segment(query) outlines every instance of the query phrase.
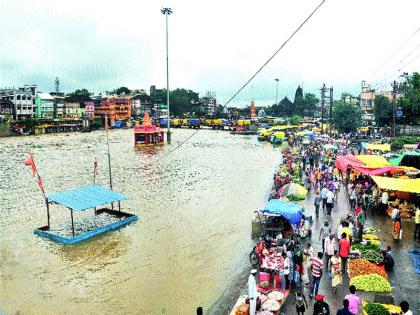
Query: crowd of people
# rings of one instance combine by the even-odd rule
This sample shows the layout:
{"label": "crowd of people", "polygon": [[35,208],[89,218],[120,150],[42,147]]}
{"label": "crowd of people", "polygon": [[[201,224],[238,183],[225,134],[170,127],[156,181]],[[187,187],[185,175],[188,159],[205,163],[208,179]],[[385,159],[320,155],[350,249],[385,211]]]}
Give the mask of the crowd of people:
{"label": "crowd of people", "polygon": [[[320,293],[319,286],[322,278],[327,277],[331,284],[331,293],[335,293],[339,285],[343,284],[343,278],[348,277],[347,268],[352,242],[362,242],[364,228],[366,224],[366,214],[372,205],[370,199],[372,195],[377,197],[379,193],[366,176],[354,174],[349,168],[345,175],[335,166],[336,158],[338,154],[345,154],[356,151],[350,148],[348,140],[344,138],[338,143],[329,140],[313,142],[307,147],[296,141],[294,154],[287,151],[285,157],[286,161],[287,173],[278,172],[274,177],[275,192],[291,182],[296,174],[302,177],[305,188],[315,192],[314,204],[315,216],[324,218],[324,224],[321,228],[318,236],[321,243],[320,251],[315,251],[311,243],[306,243],[291,236],[290,240],[281,246],[276,245],[272,247],[260,249],[261,257],[260,272],[269,274],[268,283],[272,282],[276,286],[283,291],[295,288],[293,303],[296,307],[297,314],[303,314],[309,309],[305,293],[305,288],[309,293],[309,299],[316,299],[313,308],[313,315],[334,314],[324,296]],[[357,296],[355,287],[350,285],[348,294],[344,297],[342,307],[336,311],[336,315],[350,315],[360,314],[362,310],[362,300]],[[343,191],[349,205],[349,211],[338,220],[338,226],[332,226],[334,212],[340,191]],[[383,250],[383,263],[387,271],[392,270],[394,262],[390,246]],[[407,301],[403,301],[400,305],[403,314],[412,314]],[[399,217],[396,213],[393,217],[394,223],[394,230],[398,228]],[[387,196],[384,192],[380,197],[380,202],[387,203]]]}

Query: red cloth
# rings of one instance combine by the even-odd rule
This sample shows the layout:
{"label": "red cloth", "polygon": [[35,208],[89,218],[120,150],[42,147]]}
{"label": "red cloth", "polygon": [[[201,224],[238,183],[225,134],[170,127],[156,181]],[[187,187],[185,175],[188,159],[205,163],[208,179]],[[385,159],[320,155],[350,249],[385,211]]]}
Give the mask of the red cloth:
{"label": "red cloth", "polygon": [[24,164],[27,166],[31,166],[32,170],[32,173],[34,177],[36,173],[37,172],[34,160],[33,159],[32,153],[30,153],[27,159]]}
{"label": "red cloth", "polygon": [[361,166],[366,165],[354,156],[352,155],[347,155],[345,156],[338,156],[336,160],[336,167],[343,172],[346,172],[347,166],[349,165],[353,167],[356,166]]}

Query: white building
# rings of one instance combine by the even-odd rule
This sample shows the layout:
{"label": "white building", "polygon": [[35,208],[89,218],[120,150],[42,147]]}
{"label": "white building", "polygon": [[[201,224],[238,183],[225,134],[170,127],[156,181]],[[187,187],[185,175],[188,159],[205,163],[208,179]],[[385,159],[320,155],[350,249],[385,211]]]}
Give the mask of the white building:
{"label": "white building", "polygon": [[22,88],[8,88],[0,89],[0,99],[12,101],[14,105],[13,111],[13,115],[15,119],[21,119],[24,117],[31,117],[35,115],[35,107],[36,97],[37,91],[36,93],[37,85],[26,85]]}

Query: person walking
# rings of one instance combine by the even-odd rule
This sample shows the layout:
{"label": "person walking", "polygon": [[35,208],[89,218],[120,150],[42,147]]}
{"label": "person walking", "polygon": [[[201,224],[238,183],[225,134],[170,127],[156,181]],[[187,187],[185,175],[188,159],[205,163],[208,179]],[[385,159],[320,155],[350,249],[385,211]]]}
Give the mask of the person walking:
{"label": "person walking", "polygon": [[326,258],[325,270],[328,271],[331,257],[333,256],[336,248],[336,243],[333,232],[332,234],[331,232],[330,235],[325,239],[325,243],[324,254]]}
{"label": "person walking", "polygon": [[328,190],[326,186],[326,182],[325,184],[324,182],[323,187],[320,194],[321,194],[322,202],[322,207],[325,214],[325,210],[327,201],[327,196]]}
{"label": "person walking", "polygon": [[399,313],[402,315],[413,315],[412,310],[411,312],[409,304],[406,300],[402,301],[399,305],[402,311]]}
{"label": "person walking", "polygon": [[344,231],[341,236],[341,240],[339,242],[339,255],[341,259],[342,263],[342,274],[344,275],[346,272],[347,265],[347,261],[350,251],[350,242],[347,238],[347,235]]}
{"label": "person walking", "polygon": [[317,257],[313,257],[312,260],[312,266],[311,270],[312,272],[312,285],[310,297],[312,298],[314,296],[318,294],[319,286],[320,281],[322,276],[323,263],[322,258],[323,258],[323,254],[322,252],[318,252]]}
{"label": "person walking", "polygon": [[363,239],[363,231],[366,220],[366,215],[364,210],[362,206],[356,218],[356,221],[358,230],[357,237],[359,242],[361,242]]}
{"label": "person walking", "polygon": [[324,253],[325,247],[325,242],[326,238],[328,238],[331,233],[331,228],[330,228],[328,220],[327,219],[324,221],[324,225],[321,227],[319,237],[319,241],[322,241],[322,250]]}
{"label": "person walking", "polygon": [[416,240],[420,242],[420,210],[419,206],[417,206],[415,214],[415,225],[414,236],[414,240]]}
{"label": "person walking", "polygon": [[356,196],[355,191],[353,187],[350,187],[348,191],[349,197],[350,206],[350,210],[353,211],[355,210],[356,200]]}
{"label": "person walking", "polygon": [[328,304],[324,300],[324,295],[320,294],[317,294],[315,298],[316,298],[316,302],[314,304],[314,308],[313,315],[330,315],[330,308]]}
{"label": "person walking", "polygon": [[250,309],[249,314],[251,315],[255,315],[256,311],[256,304],[257,296],[258,292],[257,292],[255,276],[257,271],[256,269],[252,269],[248,279],[248,297],[250,301]]}
{"label": "person walking", "polygon": [[349,288],[350,294],[346,295],[345,298],[346,299],[349,301],[349,310],[352,314],[356,314],[360,311],[358,310],[361,309],[362,303],[361,299],[356,295],[356,289],[354,285],[351,285]]}
{"label": "person walking", "polygon": [[332,275],[332,292],[335,293],[338,285],[342,283],[342,265],[340,256],[338,255],[338,251],[335,251],[334,254],[331,259],[331,266],[330,271]]}
{"label": "person walking", "polygon": [[314,200],[314,204],[315,208],[316,218],[320,217],[319,216],[319,210],[322,199],[318,190],[317,190],[315,199]]}
{"label": "person walking", "polygon": [[338,310],[337,311],[336,315],[354,315],[357,313],[351,313],[353,312],[349,311],[349,301],[346,299],[344,299],[343,302],[343,307]]}
{"label": "person walking", "polygon": [[331,216],[331,212],[334,205],[334,195],[333,191],[332,191],[334,188],[331,190],[330,188],[327,192],[326,196],[326,200],[327,216],[329,217]]}
{"label": "person walking", "polygon": [[[295,295],[295,300],[294,298],[293,304],[296,304],[296,310],[298,315],[302,314],[303,315],[308,306],[305,296],[303,293],[301,288],[299,286]],[[305,306],[306,304],[306,308]]]}

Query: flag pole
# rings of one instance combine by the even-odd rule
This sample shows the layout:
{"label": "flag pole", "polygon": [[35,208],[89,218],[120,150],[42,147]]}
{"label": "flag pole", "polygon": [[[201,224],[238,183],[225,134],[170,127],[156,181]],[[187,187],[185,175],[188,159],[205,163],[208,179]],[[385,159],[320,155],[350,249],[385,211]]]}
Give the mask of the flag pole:
{"label": "flag pole", "polygon": [[[112,180],[111,163],[111,159],[109,142],[108,131],[108,118],[106,114],[105,117],[105,124],[107,143],[107,148],[109,172],[109,184],[111,191],[112,189]],[[114,208],[114,206],[112,202],[111,205],[112,211]]]}

